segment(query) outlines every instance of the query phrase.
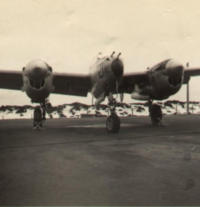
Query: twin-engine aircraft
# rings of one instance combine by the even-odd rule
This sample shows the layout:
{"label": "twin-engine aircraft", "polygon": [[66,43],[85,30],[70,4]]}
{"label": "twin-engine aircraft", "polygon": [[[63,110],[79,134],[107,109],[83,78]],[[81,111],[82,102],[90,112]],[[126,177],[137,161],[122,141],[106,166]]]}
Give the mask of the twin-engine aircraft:
{"label": "twin-engine aircraft", "polygon": [[160,106],[156,104],[153,104],[153,100],[163,100],[176,93],[181,88],[182,84],[187,83],[191,76],[200,75],[200,68],[186,68],[181,64],[171,59],[162,61],[146,71],[139,73],[124,74],[124,64],[120,57],[121,53],[115,55],[115,51],[109,56],[101,57],[97,57],[96,62],[91,67],[88,75],[82,75],[66,73],[54,73],[52,67],[42,60],[35,60],[30,62],[23,68],[21,72],[17,71],[0,70],[0,88],[16,90],[23,90],[31,100],[32,103],[39,103],[41,108],[43,109],[43,112],[39,110],[45,120],[45,110],[50,93],[81,96],[87,96],[89,91],[95,99],[95,105],[98,106],[107,96],[110,113],[106,121],[106,128],[108,132],[117,133],[120,128],[120,119],[115,112],[115,108],[117,104],[117,101],[112,94],[120,94],[121,100],[123,99],[123,94],[126,93],[130,94],[133,99],[149,101],[149,112],[152,122],[158,124],[162,118],[162,112]]}

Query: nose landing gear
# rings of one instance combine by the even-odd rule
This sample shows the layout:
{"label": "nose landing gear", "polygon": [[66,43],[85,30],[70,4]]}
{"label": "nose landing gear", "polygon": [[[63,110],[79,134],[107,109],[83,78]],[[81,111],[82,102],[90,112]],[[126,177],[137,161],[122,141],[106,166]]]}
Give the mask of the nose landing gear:
{"label": "nose landing gear", "polygon": [[41,129],[43,125],[42,120],[43,122],[42,111],[40,107],[41,106],[37,106],[37,108],[36,106],[34,110],[33,125],[33,129],[38,129],[39,131],[40,127]]}
{"label": "nose landing gear", "polygon": [[46,119],[46,112],[49,106],[50,108],[51,106],[51,104],[46,102],[42,103],[40,103],[40,106],[36,106],[34,110],[33,119],[33,128],[35,129],[39,129],[43,127],[43,124]]}
{"label": "nose landing gear", "polygon": [[120,119],[116,113],[115,111],[116,105],[117,103],[115,99],[111,99],[113,100],[109,101],[109,104],[108,104],[110,108],[110,114],[107,118],[106,123],[106,129],[108,133],[118,133],[120,129]]}

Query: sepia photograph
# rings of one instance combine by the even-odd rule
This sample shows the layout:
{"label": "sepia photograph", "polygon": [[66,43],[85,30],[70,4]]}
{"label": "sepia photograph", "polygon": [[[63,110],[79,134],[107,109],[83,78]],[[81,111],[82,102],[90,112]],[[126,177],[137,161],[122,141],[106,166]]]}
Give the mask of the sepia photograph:
{"label": "sepia photograph", "polygon": [[0,0],[0,196],[0,207],[13,206],[200,206],[200,86],[200,0],[27,0]]}

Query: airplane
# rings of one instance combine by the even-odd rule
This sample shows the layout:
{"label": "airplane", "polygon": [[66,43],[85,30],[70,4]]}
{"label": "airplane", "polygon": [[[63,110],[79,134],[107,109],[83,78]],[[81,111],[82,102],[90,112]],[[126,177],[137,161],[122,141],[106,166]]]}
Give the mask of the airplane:
{"label": "airplane", "polygon": [[97,58],[94,64],[90,67],[90,71],[87,75],[67,73],[54,73],[52,67],[44,61],[39,59],[31,61],[19,71],[0,70],[0,88],[7,89],[24,91],[31,100],[32,103],[39,103],[42,109],[41,112],[44,120],[48,102],[48,98],[51,93],[60,94],[82,96],[86,96],[90,92],[95,99],[95,106],[98,106],[107,96],[110,114],[107,118],[106,123],[106,128],[109,133],[117,133],[120,129],[120,120],[115,111],[117,105],[117,101],[113,94],[120,94],[121,101],[123,101],[123,94],[126,93],[130,94],[133,99],[149,101],[149,114],[153,124],[157,124],[161,122],[162,118],[162,113],[161,108],[158,104],[153,104],[153,100],[163,100],[178,92],[183,84],[188,83],[191,76],[200,75],[200,68],[192,68],[186,67],[172,59],[168,59],[161,62],[143,72],[139,72],[124,74],[124,65],[122,59],[120,58],[121,53],[115,55],[115,51],[110,55]]}

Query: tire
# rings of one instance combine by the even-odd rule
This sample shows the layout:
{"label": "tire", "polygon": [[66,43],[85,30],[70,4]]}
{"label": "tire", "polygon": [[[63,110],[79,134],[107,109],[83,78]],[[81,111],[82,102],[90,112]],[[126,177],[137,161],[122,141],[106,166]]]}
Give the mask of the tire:
{"label": "tire", "polygon": [[162,118],[162,111],[160,106],[156,104],[153,104],[150,108],[150,114],[151,120],[153,125],[157,125],[161,122]]}
{"label": "tire", "polygon": [[114,113],[112,114],[107,118],[106,123],[106,129],[108,133],[118,133],[120,129],[120,118]]}

